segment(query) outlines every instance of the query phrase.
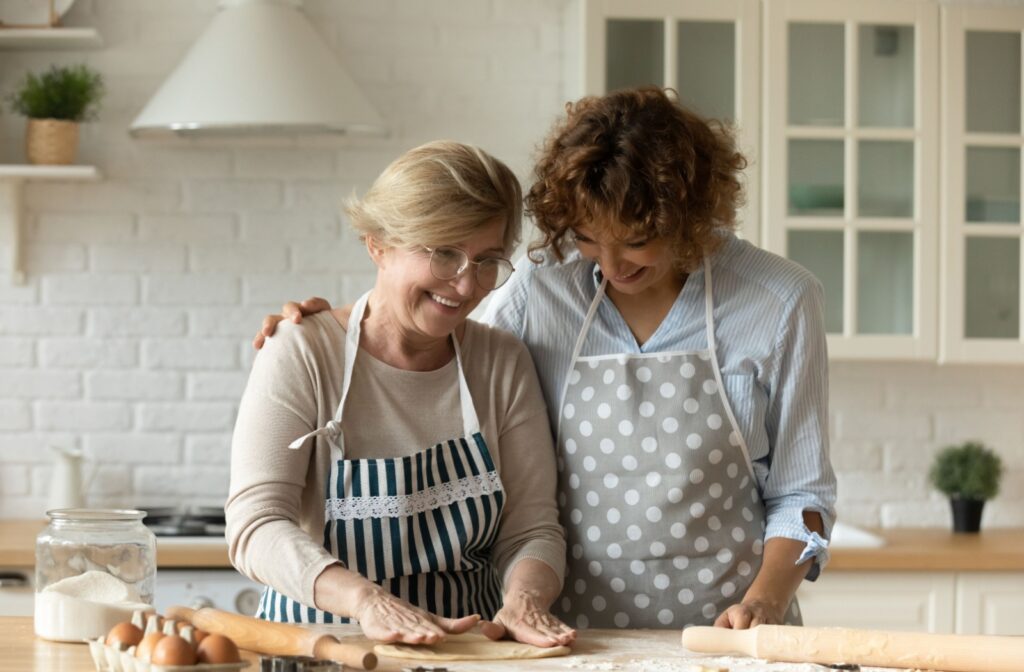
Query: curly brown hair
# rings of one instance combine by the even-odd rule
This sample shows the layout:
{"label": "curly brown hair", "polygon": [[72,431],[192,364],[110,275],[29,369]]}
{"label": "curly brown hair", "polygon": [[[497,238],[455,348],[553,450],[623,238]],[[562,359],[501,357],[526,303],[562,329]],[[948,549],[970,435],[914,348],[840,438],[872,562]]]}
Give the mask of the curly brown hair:
{"label": "curly brown hair", "polygon": [[662,89],[652,86],[617,91],[600,97],[587,97],[566,106],[567,117],[555,126],[545,142],[535,169],[535,181],[526,198],[527,208],[544,237],[530,246],[530,252],[548,248],[562,261],[565,237],[574,227],[589,223],[615,222],[627,227],[632,235],[668,240],[680,271],[691,271],[722,244],[721,231],[735,229],[737,208],[743,204],[743,189],[738,175],[748,163],[736,149],[731,129],[715,121],[708,121],[677,103]]}

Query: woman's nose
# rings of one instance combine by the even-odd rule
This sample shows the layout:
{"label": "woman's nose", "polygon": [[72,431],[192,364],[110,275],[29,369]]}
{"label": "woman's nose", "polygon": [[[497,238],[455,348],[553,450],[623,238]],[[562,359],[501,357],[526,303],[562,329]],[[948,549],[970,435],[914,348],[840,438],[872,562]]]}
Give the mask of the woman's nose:
{"label": "woman's nose", "polygon": [[613,276],[617,274],[617,269],[620,262],[620,255],[614,248],[605,248],[600,251],[597,260],[603,275],[608,276]]}
{"label": "woman's nose", "polygon": [[459,295],[466,297],[472,296],[477,286],[476,280],[473,267],[470,265],[460,274],[449,282]]}

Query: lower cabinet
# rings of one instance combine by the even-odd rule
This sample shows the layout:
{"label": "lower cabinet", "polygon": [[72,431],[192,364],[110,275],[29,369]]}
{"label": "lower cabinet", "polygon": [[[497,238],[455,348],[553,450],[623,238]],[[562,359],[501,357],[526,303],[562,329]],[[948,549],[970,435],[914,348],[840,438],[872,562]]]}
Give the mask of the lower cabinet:
{"label": "lower cabinet", "polygon": [[816,582],[803,584],[797,593],[805,625],[815,627],[842,627],[939,633],[1008,635],[1024,635],[1024,572],[926,572],[830,571],[826,570]]}

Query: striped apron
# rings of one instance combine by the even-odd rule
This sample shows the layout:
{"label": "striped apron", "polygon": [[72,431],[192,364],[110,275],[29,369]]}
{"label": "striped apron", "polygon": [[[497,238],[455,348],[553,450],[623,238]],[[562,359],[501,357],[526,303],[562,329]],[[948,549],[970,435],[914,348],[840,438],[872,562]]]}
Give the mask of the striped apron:
{"label": "striped apron", "polygon": [[[490,556],[505,500],[503,486],[485,442],[466,380],[458,342],[453,332],[452,337],[458,370],[460,400],[464,429],[463,434],[402,458],[345,460],[343,412],[358,352],[361,323],[368,302],[369,292],[356,303],[349,319],[345,348],[345,365],[341,398],[334,420],[293,442],[289,447],[298,448],[311,437],[325,436],[331,445],[331,467],[325,495],[324,547],[347,567],[409,602],[432,613],[451,618],[477,614],[490,619],[501,606],[500,584]],[[351,620],[303,604],[269,587],[264,590],[256,616],[266,620],[295,623],[347,623]]]}

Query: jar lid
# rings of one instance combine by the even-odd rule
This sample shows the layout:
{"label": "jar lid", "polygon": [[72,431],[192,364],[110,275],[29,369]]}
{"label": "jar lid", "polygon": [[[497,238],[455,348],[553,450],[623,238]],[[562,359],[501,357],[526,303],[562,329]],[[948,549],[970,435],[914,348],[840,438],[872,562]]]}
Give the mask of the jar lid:
{"label": "jar lid", "polygon": [[56,509],[47,511],[46,515],[52,520],[99,521],[119,521],[142,520],[146,515],[146,511],[134,509],[101,509],[79,508],[71,508],[69,509]]}

